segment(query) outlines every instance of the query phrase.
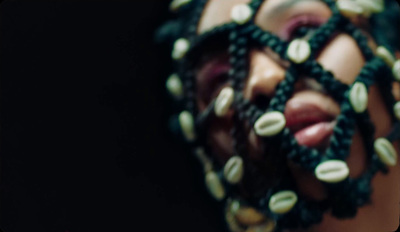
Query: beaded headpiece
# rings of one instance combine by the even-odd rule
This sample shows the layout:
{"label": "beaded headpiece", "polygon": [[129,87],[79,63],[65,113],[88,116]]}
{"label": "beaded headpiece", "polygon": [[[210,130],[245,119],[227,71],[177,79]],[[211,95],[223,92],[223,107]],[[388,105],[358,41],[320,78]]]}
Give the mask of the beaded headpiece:
{"label": "beaded headpiece", "polygon": [[[204,167],[206,185],[213,198],[226,203],[226,217],[228,228],[232,231],[245,231],[251,227],[237,221],[234,215],[243,205],[252,215],[251,222],[267,231],[279,231],[292,228],[305,228],[321,222],[323,214],[328,210],[337,218],[351,218],[356,215],[357,209],[370,201],[371,190],[371,180],[377,172],[388,173],[388,166],[395,166],[397,162],[397,154],[391,142],[400,138],[400,102],[396,102],[391,92],[393,81],[400,82],[400,60],[396,60],[389,45],[382,44],[373,52],[368,45],[366,36],[350,21],[352,17],[367,17],[384,10],[384,0],[322,0],[332,11],[332,17],[306,38],[301,36],[289,42],[283,40],[255,24],[254,17],[262,4],[263,0],[253,0],[247,4],[240,4],[233,7],[230,22],[212,29],[200,35],[196,33],[199,20],[207,1],[175,0],[169,5],[172,11],[180,12],[184,8],[192,8],[190,21],[186,22],[186,28],[174,44],[172,52],[176,73],[169,77],[166,84],[169,91],[182,106],[183,110],[176,119],[182,135],[193,148],[193,153]],[[340,105],[341,110],[328,148],[323,151],[299,145],[290,130],[285,127],[286,121],[284,114],[285,105],[294,92],[294,85],[303,75],[315,79]],[[288,159],[312,173],[325,187],[328,193],[326,199],[319,201],[307,199],[299,194],[293,177],[287,173],[282,173],[276,182],[267,189],[247,197],[239,196],[237,187],[249,173],[257,173],[252,165],[246,165],[250,159],[246,154],[246,147],[243,130],[239,127],[245,122],[251,125],[264,144],[272,144]],[[230,58],[229,87],[225,87],[203,112],[198,112],[195,96],[196,87],[193,57],[197,57],[208,43],[220,39],[226,40],[229,45],[228,53]],[[267,108],[260,108],[243,96],[243,88],[249,73],[249,50],[254,46],[267,47],[279,55],[280,59],[290,62],[290,66],[286,71],[285,79],[277,86],[274,97],[270,101]],[[353,84],[347,85],[334,78],[333,74],[325,69],[315,60],[318,53],[339,30],[353,37],[360,49],[366,62]],[[233,139],[234,155],[223,166],[214,162],[206,141],[207,126],[213,118],[225,116],[231,108],[234,113],[233,119],[235,123],[231,132]],[[379,86],[395,126],[387,137],[374,139],[374,128],[367,110],[369,87],[374,84]],[[369,163],[368,169],[358,178],[349,178],[349,169],[346,162],[356,127],[360,129]],[[307,27],[302,32],[307,35]]]}

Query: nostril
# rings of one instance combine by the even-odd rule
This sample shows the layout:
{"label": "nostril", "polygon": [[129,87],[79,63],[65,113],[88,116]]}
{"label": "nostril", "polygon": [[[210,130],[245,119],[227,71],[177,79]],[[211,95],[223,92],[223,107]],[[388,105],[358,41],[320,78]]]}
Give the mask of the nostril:
{"label": "nostril", "polygon": [[261,94],[260,95],[256,95],[252,100],[253,104],[255,104],[259,109],[264,110],[268,108],[269,106],[270,101],[271,99],[265,95]]}

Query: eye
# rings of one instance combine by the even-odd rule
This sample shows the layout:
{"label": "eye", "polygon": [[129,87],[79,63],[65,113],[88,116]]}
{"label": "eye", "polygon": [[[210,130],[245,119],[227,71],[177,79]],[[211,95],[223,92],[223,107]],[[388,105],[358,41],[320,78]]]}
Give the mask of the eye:
{"label": "eye", "polygon": [[313,32],[313,31],[321,26],[326,20],[318,16],[308,14],[306,15],[302,15],[296,16],[289,20],[284,27],[283,36],[285,40],[290,41],[296,38],[301,38],[306,36]]}
{"label": "eye", "polygon": [[214,98],[216,98],[220,90],[228,83],[230,66],[228,62],[218,62],[212,63],[207,65],[202,69],[198,72],[197,76],[198,90],[200,98],[205,102],[208,103]]}

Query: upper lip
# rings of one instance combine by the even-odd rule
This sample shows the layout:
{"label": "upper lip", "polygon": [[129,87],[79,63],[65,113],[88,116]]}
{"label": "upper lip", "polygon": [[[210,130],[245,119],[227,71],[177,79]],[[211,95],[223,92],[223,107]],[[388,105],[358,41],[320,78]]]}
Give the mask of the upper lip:
{"label": "upper lip", "polygon": [[292,99],[287,102],[284,114],[286,119],[286,127],[289,128],[292,133],[295,133],[300,130],[308,126],[321,122],[329,122],[335,120],[336,116],[334,113],[326,111],[322,107],[315,103],[311,102],[303,101],[299,101],[296,99]]}

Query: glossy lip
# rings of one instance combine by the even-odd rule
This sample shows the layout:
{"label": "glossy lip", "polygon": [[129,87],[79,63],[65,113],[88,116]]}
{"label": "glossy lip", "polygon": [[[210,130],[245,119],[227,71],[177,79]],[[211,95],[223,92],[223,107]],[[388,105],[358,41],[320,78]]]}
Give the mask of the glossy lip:
{"label": "glossy lip", "polygon": [[292,99],[287,102],[286,107],[284,114],[286,118],[286,126],[294,135],[299,144],[309,147],[316,148],[325,148],[328,146],[330,138],[333,133],[333,130],[336,123],[335,119],[337,115],[326,111],[321,107],[317,104],[305,101],[297,101],[296,99]]}

